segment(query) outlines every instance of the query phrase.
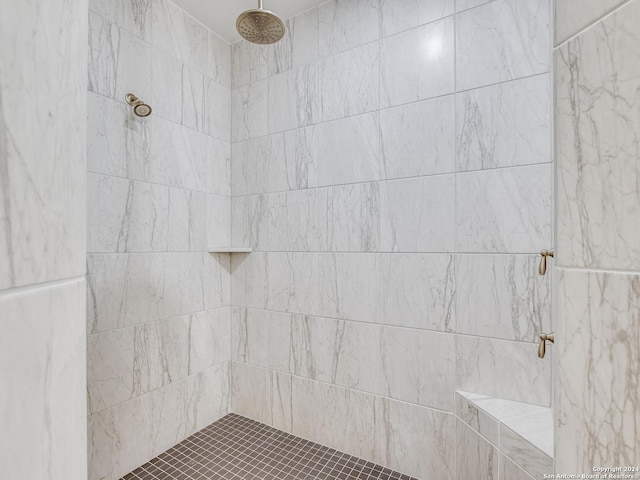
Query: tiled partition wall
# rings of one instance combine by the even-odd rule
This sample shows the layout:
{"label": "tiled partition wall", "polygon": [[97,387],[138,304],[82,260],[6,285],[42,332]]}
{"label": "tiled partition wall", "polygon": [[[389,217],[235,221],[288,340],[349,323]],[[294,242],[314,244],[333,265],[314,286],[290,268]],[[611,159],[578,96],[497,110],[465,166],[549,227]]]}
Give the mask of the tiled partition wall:
{"label": "tiled partition wall", "polygon": [[[240,42],[232,45],[232,244],[256,250],[232,257],[232,410],[293,433],[421,478],[453,479],[470,470],[484,479],[493,473],[486,467],[495,448],[460,424],[457,437],[453,406],[455,389],[549,406],[551,383],[551,357],[537,359],[537,334],[550,330],[550,276],[538,276],[539,250],[552,247],[552,194],[550,68],[550,0],[438,1],[333,0],[288,21],[286,39],[270,48]],[[488,455],[468,455],[482,447]]]}
{"label": "tiled partition wall", "polygon": [[555,391],[557,411],[556,428],[556,472],[569,474],[590,473],[597,466],[640,466],[640,297],[640,168],[638,147],[640,139],[640,49],[640,1],[595,1],[557,0],[555,66],[558,198],[557,207],[557,295],[558,299],[556,353],[558,357]]}
{"label": "tiled partition wall", "polygon": [[86,55],[87,0],[36,0],[27,2],[3,2],[0,10],[0,195],[0,477],[10,479],[86,480],[86,460],[85,275]]}
{"label": "tiled partition wall", "polygon": [[[207,254],[208,246],[229,244],[230,68],[230,45],[166,0],[96,0],[90,3],[89,32],[88,259],[88,352],[89,480],[114,480],[229,412],[230,257]],[[153,114],[146,119],[136,118],[124,100],[130,91],[152,106]]]}

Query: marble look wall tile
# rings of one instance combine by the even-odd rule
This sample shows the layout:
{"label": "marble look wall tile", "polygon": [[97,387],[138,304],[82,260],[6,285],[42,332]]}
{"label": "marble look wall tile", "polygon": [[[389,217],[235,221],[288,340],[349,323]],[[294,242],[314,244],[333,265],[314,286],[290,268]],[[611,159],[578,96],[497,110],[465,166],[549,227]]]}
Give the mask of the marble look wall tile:
{"label": "marble look wall tile", "polygon": [[207,185],[207,175],[205,174],[207,166],[207,138],[204,134],[163,119],[157,116],[151,124],[150,162],[144,173],[145,179],[156,183],[193,190],[206,191]]}
{"label": "marble look wall tile", "polygon": [[153,0],[117,0],[115,17],[118,24],[135,35],[147,41],[151,41],[152,25],[152,6]]}
{"label": "marble look wall tile", "polygon": [[[319,243],[318,189],[285,192],[267,195],[267,202],[268,213],[267,218],[267,241],[257,243],[260,249],[287,251],[317,251]],[[257,211],[261,210],[260,204]]]}
{"label": "marble look wall tile", "polygon": [[231,291],[231,304],[235,306],[242,306],[265,309],[267,304],[267,287],[268,277],[267,254],[260,252],[254,252],[249,255],[239,254],[231,255],[231,282],[232,286]]}
{"label": "marble look wall tile", "polygon": [[269,317],[268,312],[261,310],[233,307],[231,311],[231,356],[232,361],[247,363],[267,368],[268,364],[269,343],[268,345]]}
{"label": "marble look wall tile", "polygon": [[380,323],[415,328],[450,332],[455,330],[455,276],[453,255],[440,255],[392,254],[380,256],[382,289],[380,293],[382,297]]}
{"label": "marble look wall tile", "polygon": [[113,252],[134,252],[167,251],[168,228],[170,219],[169,188],[159,185],[134,181],[108,176],[89,174],[87,178],[88,184],[88,206],[91,213],[88,217],[88,227],[87,250],[92,253]]}
{"label": "marble look wall tile", "polygon": [[142,173],[149,162],[150,138],[150,122],[141,121],[131,113],[128,106],[88,91],[87,152],[87,171],[120,177],[144,178]]}
{"label": "marble look wall tile", "polygon": [[375,432],[376,444],[375,461],[388,467],[419,478],[454,479],[454,415],[440,411],[396,401],[381,397],[375,397]]}
{"label": "marble look wall tile", "polygon": [[231,153],[233,160],[231,163],[231,192],[234,197],[250,194],[261,193],[265,193],[269,191],[269,180],[270,170],[269,166],[273,158],[278,157],[277,152],[279,143],[275,136],[270,136],[266,137],[261,137],[237,143],[233,143],[231,147]]}
{"label": "marble look wall tile", "polygon": [[381,327],[380,350],[383,376],[382,385],[384,396],[412,403],[448,411],[453,411],[451,392],[454,388],[455,370],[455,344],[454,335],[385,326]]}
{"label": "marble look wall tile", "polygon": [[537,252],[551,244],[552,194],[553,185],[552,176],[552,164],[467,173],[457,176],[457,249],[461,252],[514,253]]}
{"label": "marble look wall tile", "polygon": [[123,102],[127,93],[134,92],[139,97],[145,99],[152,98],[152,82],[149,74],[152,70],[152,59],[151,46],[146,42],[100,17],[92,13],[89,17],[89,68],[88,87],[90,91]]}
{"label": "marble look wall tile", "polygon": [[269,76],[269,62],[268,49],[254,45],[244,40],[231,44],[231,74],[232,88],[234,89],[265,79]]}
{"label": "marble look wall tile", "polygon": [[[230,141],[231,137],[231,120],[232,116],[231,93],[230,89],[213,80],[205,78],[205,113],[204,118],[206,130],[210,136],[226,141]],[[250,111],[249,114],[254,114],[254,111]]]}
{"label": "marble look wall tile", "polygon": [[[507,428],[512,431],[503,434],[517,439],[518,444],[524,444],[522,447],[515,445],[519,452],[535,446],[543,455],[537,455],[538,458],[544,459],[544,456],[548,457],[545,462],[553,459],[554,443],[553,433],[554,425],[553,412],[551,408],[543,408],[539,411],[512,418],[506,418],[502,420],[501,429]],[[521,467],[530,470],[527,466],[527,462],[517,462]],[[501,448],[506,451],[508,444],[501,444]],[[511,457],[515,459],[518,457],[514,453]],[[504,436],[501,431],[501,438]]]}
{"label": "marble look wall tile", "polygon": [[440,0],[429,2],[421,2],[418,0],[382,0],[380,4],[381,14],[381,26],[383,36],[389,36],[445,17],[451,15],[454,11],[454,0]]}
{"label": "marble look wall tile", "polygon": [[286,29],[284,38],[269,48],[269,60],[270,74],[273,75],[284,72],[290,69],[316,61],[319,56],[318,23],[318,9],[314,8],[308,11],[287,20],[285,24]]}
{"label": "marble look wall tile", "polygon": [[338,251],[370,252],[379,250],[380,246],[381,184],[377,183],[363,183],[332,187],[319,190],[319,212],[320,244],[321,250]]}
{"label": "marble look wall tile", "polygon": [[87,393],[89,415],[130,399],[134,396],[134,360],[135,356],[134,337],[134,327],[130,327],[87,336]]}
{"label": "marble look wall tile", "polygon": [[379,105],[383,108],[453,93],[455,88],[454,17],[450,17],[383,39],[381,43],[381,100]]}
{"label": "marble look wall tile", "polygon": [[182,75],[183,65],[177,58],[158,49],[153,49],[152,54],[152,97],[149,101],[153,108],[153,115],[157,115],[162,117],[175,123],[181,123],[182,118],[183,92]]}
{"label": "marble look wall tile", "polygon": [[273,427],[290,433],[292,429],[292,377],[288,375],[279,372],[271,371],[270,375],[272,416],[271,423]]}
{"label": "marble look wall tile", "polygon": [[268,97],[268,117],[269,121],[268,130],[270,134],[309,125],[318,121],[319,117],[320,104],[318,64],[314,63],[293,69],[281,74],[269,77]]}
{"label": "marble look wall tile", "polygon": [[89,12],[93,12],[103,17],[112,22],[116,21],[115,20],[116,5],[118,0],[89,0],[88,3]]}
{"label": "marble look wall tile", "polygon": [[287,253],[275,253],[269,254],[268,263],[269,282],[268,286],[267,307],[271,310],[296,313],[313,312],[318,311],[318,258],[316,254],[289,252]]}
{"label": "marble look wall tile", "polygon": [[454,410],[457,417],[490,442],[495,445],[499,445],[499,421],[478,406],[476,401],[493,398],[477,394],[456,391],[454,402]]}
{"label": "marble look wall tile", "polygon": [[14,293],[0,294],[3,334],[0,338],[0,362],[4,367],[0,372],[0,388],[3,393],[0,401],[3,434],[0,438],[0,464],[9,475],[21,478],[84,478],[86,474],[86,342],[84,322],[85,297],[85,281],[81,279],[61,282],[48,286],[23,289]]}
{"label": "marble look wall tile", "polygon": [[532,404],[546,406],[550,405],[551,361],[551,352],[547,352],[546,361],[540,361],[537,356],[537,344],[532,344],[460,335],[456,337],[456,351],[457,361],[456,384],[458,388],[467,391]]}
{"label": "marble look wall tile", "polygon": [[557,380],[555,389],[557,414],[556,424],[556,467],[558,472],[572,471],[589,472],[594,464],[631,465],[640,457],[636,428],[640,415],[636,400],[640,395],[639,350],[640,326],[638,322],[640,279],[637,275],[632,275],[561,270],[558,283],[558,318],[564,319],[559,326],[554,355],[558,356]]}
{"label": "marble look wall tile", "polygon": [[270,382],[269,370],[259,367],[252,366],[244,363],[232,362],[231,375],[231,401],[232,411],[239,415],[245,416],[263,423],[271,424],[271,405]]}
{"label": "marble look wall tile", "polygon": [[499,459],[499,464],[500,480],[534,480],[534,478],[525,472],[506,456],[504,454],[500,454]]}
{"label": "marble look wall tile", "polygon": [[380,183],[380,249],[389,252],[448,252],[455,251],[455,210],[456,180],[453,174],[433,177],[411,178]]}
{"label": "marble look wall tile", "polygon": [[[544,475],[553,473],[554,469],[554,464],[552,456],[550,456],[536,448],[528,442],[523,440],[521,436],[505,426],[501,424],[500,435],[500,449],[519,466],[535,478],[544,478]],[[561,469],[557,471],[563,472]]]}
{"label": "marble look wall tile", "polygon": [[283,313],[272,312],[268,312],[268,365],[271,370],[287,373],[293,373],[294,359],[293,355],[294,349],[292,331],[294,321],[300,321],[296,315]]}
{"label": "marble look wall tile", "polygon": [[212,31],[208,31],[208,67],[206,71],[206,76],[212,79],[218,83],[228,88],[231,88],[231,47],[228,42]]}
{"label": "marble look wall tile", "polygon": [[2,35],[6,40],[0,48],[0,56],[5,67],[0,74],[0,199],[0,289],[26,285],[82,275],[86,244],[85,227],[86,110],[87,106],[86,93],[87,72],[84,67],[87,54],[86,4],[74,1],[66,2],[52,1],[45,4],[14,4],[3,7]]}
{"label": "marble look wall tile", "polygon": [[463,421],[456,419],[456,441],[455,464],[455,474],[456,478],[472,478],[480,480],[498,480],[499,463],[498,459],[499,453],[498,449],[466,425]]}
{"label": "marble look wall tile", "polygon": [[365,45],[325,59],[320,63],[321,83],[320,91],[322,112],[322,122],[378,110],[379,106],[380,66],[380,54],[378,42]]}
{"label": "marble look wall tile", "polygon": [[189,331],[190,336],[189,345],[189,374],[191,375],[202,372],[212,367],[228,361],[231,357],[230,348],[231,337],[230,316],[231,312],[227,306],[222,308],[195,313],[191,315]]}
{"label": "marble look wall tile", "polygon": [[320,54],[324,56],[328,56],[375,41],[379,38],[379,8],[377,0],[355,0],[351,1],[339,0],[333,0],[318,6],[319,16],[319,43],[322,47]]}
{"label": "marble look wall tile", "polygon": [[457,332],[472,335],[536,343],[540,334],[551,331],[551,286],[549,278],[538,275],[539,255],[460,255],[456,257],[456,276],[466,280],[457,284],[456,295],[456,304]]}
{"label": "marble look wall tile", "polygon": [[324,123],[318,125],[319,145],[319,185],[334,185],[383,179],[384,175],[382,159],[380,151],[380,120],[379,113],[376,112]]}
{"label": "marble look wall tile", "polygon": [[163,255],[88,255],[87,260],[88,303],[87,316],[87,329],[89,333],[96,333],[155,320],[164,316],[164,310],[162,302],[163,294]]}
{"label": "marble look wall tile", "polygon": [[375,322],[381,317],[381,312],[383,288],[380,274],[381,262],[379,255],[359,253],[355,254],[320,254],[318,271],[319,311],[320,315],[330,317],[369,322]]}
{"label": "marble look wall tile", "polygon": [[574,0],[559,0],[554,3],[555,9],[555,40],[556,46],[587,27],[594,22],[608,13],[614,11],[616,7],[624,3],[624,0],[592,0],[577,2]]}
{"label": "marble look wall tile", "polygon": [[456,137],[457,152],[456,167],[460,171],[543,163],[551,161],[551,113],[549,76],[545,74],[465,92],[456,96],[456,118],[458,119]]}
{"label": "marble look wall tile", "polygon": [[630,240],[638,237],[640,216],[640,191],[637,186],[640,175],[636,151],[640,119],[637,94],[640,57],[636,49],[627,48],[638,40],[638,34],[633,27],[640,18],[640,4],[632,2],[556,51],[556,98],[558,178],[559,191],[557,206],[558,228],[558,257],[560,266],[629,270],[640,271],[640,248],[637,242]]}
{"label": "marble look wall tile", "polygon": [[204,193],[173,188],[169,188],[168,238],[168,251],[202,251],[206,249],[207,243],[207,220],[210,216],[207,207],[208,196]]}
{"label": "marble look wall tile", "polygon": [[[374,396],[339,387],[296,377],[292,377],[292,434],[307,438],[311,438],[320,443],[352,455],[371,460],[374,456],[375,442],[373,432],[375,413]],[[325,413],[321,416],[317,414],[320,410]]]}
{"label": "marble look wall tile", "polygon": [[458,12],[479,6],[497,0],[455,0],[456,6],[456,12]]}
{"label": "marble look wall tile", "polygon": [[[221,247],[231,245],[231,204],[230,197],[218,195],[207,195],[206,216],[206,223],[203,218],[203,223],[206,227],[206,247]],[[242,242],[236,245],[244,245]]]}
{"label": "marble look wall tile", "polygon": [[169,0],[154,0],[152,25],[154,46],[176,57],[179,61],[203,72],[207,69],[208,55],[208,32],[205,27]]}
{"label": "marble look wall tile", "polygon": [[88,480],[100,480],[106,478],[117,478],[138,467],[145,459],[153,458],[152,443],[148,441],[151,436],[151,417],[152,395],[145,395],[124,403],[114,408],[105,410],[88,418],[88,437],[89,453],[88,462],[89,466],[88,473]]}
{"label": "marble look wall tile", "polygon": [[233,142],[237,142],[262,136],[267,134],[268,128],[268,80],[263,80],[233,90],[231,104],[231,137]]}
{"label": "marble look wall tile", "polygon": [[380,120],[382,151],[385,172],[388,179],[455,172],[455,119],[454,96],[445,97],[407,105],[381,111]]}
{"label": "marble look wall tile", "polygon": [[[205,122],[207,110],[207,106],[205,100],[205,77],[197,70],[187,65],[182,65],[182,90],[181,105],[182,125],[205,133],[207,129]],[[225,117],[222,111],[220,113],[226,120],[228,124],[230,121],[230,113]],[[228,135],[225,140],[229,141]]]}
{"label": "marble look wall tile", "polygon": [[456,16],[456,86],[458,91],[547,72],[550,67],[550,0],[534,0],[523,3],[517,0],[497,0],[461,13]]}
{"label": "marble look wall tile", "polygon": [[230,143],[211,137],[207,137],[206,142],[206,165],[207,189],[210,193],[229,196],[231,192],[231,147]]}
{"label": "marble look wall tile", "polygon": [[269,195],[250,195],[252,196],[234,197],[231,200],[232,221],[231,230],[231,243],[234,245],[241,245],[254,250],[268,250],[270,246],[269,231]]}
{"label": "marble look wall tile", "polygon": [[269,191],[295,190],[314,187],[318,185],[318,170],[319,160],[318,129],[314,126],[288,131],[282,134],[282,144],[276,143],[272,151],[275,155],[269,158]]}
{"label": "marble look wall tile", "polygon": [[204,296],[204,309],[212,309],[230,305],[231,297],[231,281],[230,277],[231,265],[230,255],[222,254],[215,254],[203,253],[204,261],[204,278],[203,282]]}

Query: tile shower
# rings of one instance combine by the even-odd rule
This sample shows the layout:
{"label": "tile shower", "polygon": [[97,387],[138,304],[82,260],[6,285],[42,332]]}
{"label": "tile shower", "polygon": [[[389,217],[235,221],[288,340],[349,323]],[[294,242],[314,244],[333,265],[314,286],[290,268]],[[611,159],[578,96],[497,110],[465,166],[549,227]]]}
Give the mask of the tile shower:
{"label": "tile shower", "polygon": [[[628,427],[639,421],[637,241],[637,179],[636,50],[639,0],[556,0],[554,42],[551,0],[332,0],[287,21],[287,37],[270,48],[226,42],[168,0],[90,0],[52,1],[3,6],[0,27],[0,54],[4,68],[0,70],[0,321],[0,366],[1,397],[0,473],[16,478],[87,479],[116,480],[182,441],[219,420],[237,419],[293,440],[292,434],[337,450],[354,465],[378,464],[421,479],[532,479],[543,473],[589,471],[596,464],[634,465],[640,457],[636,432]],[[555,447],[527,451],[514,432],[547,422],[554,392]],[[149,119],[135,119],[123,99],[132,92],[154,108]],[[537,334],[557,330],[557,342],[543,361],[536,358]],[[556,258],[546,276],[537,275],[538,251],[556,246]],[[552,161],[552,81],[555,93],[557,176]],[[211,248],[227,246],[253,248],[251,253],[211,254]]]}

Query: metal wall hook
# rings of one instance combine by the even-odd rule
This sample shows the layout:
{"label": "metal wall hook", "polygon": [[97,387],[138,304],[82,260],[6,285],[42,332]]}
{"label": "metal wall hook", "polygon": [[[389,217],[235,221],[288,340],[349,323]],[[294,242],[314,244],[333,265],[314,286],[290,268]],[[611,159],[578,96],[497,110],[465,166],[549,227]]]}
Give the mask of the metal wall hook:
{"label": "metal wall hook", "polygon": [[545,275],[547,270],[547,257],[554,257],[554,250],[542,250],[540,253],[541,257],[542,257],[540,262],[539,269],[539,274],[541,275]]}
{"label": "metal wall hook", "polygon": [[546,343],[547,341],[553,344],[555,340],[555,336],[553,332],[549,334],[541,334],[540,337],[540,342],[538,350],[538,357],[542,359],[543,358],[545,357],[546,351]]}

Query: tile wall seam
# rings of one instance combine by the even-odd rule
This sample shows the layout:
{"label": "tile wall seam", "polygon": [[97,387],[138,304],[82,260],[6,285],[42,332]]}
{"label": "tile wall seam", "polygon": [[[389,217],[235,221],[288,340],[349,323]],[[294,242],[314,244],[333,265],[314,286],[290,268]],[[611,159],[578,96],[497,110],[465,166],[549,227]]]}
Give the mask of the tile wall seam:
{"label": "tile wall seam", "polygon": [[533,168],[543,166],[554,166],[554,161],[546,161],[548,162],[532,163],[528,164],[503,166],[481,169],[458,171],[411,176],[389,178],[385,178],[374,180],[366,180],[358,182],[345,183],[321,185],[303,188],[284,190],[278,190],[253,193],[248,193],[231,196],[232,199],[259,196],[263,196],[293,192],[303,192],[315,190],[336,188],[353,186],[358,185],[371,185],[390,182],[435,178],[458,175],[476,174],[486,172],[491,172],[524,168]]}
{"label": "tile wall seam", "polygon": [[177,383],[200,375],[211,370],[218,368],[226,362],[225,360],[196,373],[190,374],[184,377],[182,377],[165,385],[153,389],[120,402],[103,409],[92,412],[87,407],[87,419],[97,415],[103,414],[108,411],[119,407],[125,404],[139,399],[170,387]]}
{"label": "tile wall seam", "polygon": [[86,282],[86,272],[85,274],[66,277],[30,284],[11,287],[6,289],[0,290],[0,302],[13,299],[14,297],[36,293],[49,289],[58,288],[72,285],[84,281]]}
{"label": "tile wall seam", "polygon": [[[618,9],[619,10],[636,0],[625,0],[612,9],[606,12],[596,19],[592,21],[587,25],[580,30],[561,42],[555,45],[555,37],[552,43],[553,47],[552,50],[556,50],[562,48],[567,44],[578,38],[583,34],[590,30],[591,30],[610,17],[618,13]],[[555,22],[554,25],[554,34],[555,32]]]}
{"label": "tile wall seam", "polygon": [[613,275],[628,276],[640,276],[640,270],[636,270],[614,269],[602,267],[601,268],[595,267],[566,266],[561,265],[557,265],[553,267],[561,273],[564,271],[576,273],[595,274]]}
{"label": "tile wall seam", "polygon": [[290,376],[290,377],[306,381],[313,382],[327,386],[349,391],[395,402],[414,407],[430,410],[439,413],[455,416],[453,411],[444,410],[439,408],[431,407],[391,397],[389,397],[379,394],[344,386],[338,384],[310,378],[287,372],[283,372],[263,366],[256,365],[236,360],[232,360],[232,363],[236,363],[240,365],[247,366],[258,369],[263,370],[268,373],[272,371]]}
{"label": "tile wall seam", "polygon": [[111,333],[131,328],[162,322],[170,321],[205,313],[222,311],[226,309],[230,309],[232,306],[221,306],[209,309],[192,312],[174,316],[160,318],[144,322],[128,325],[123,326],[111,329],[98,331],[97,332],[87,333],[87,338],[98,335],[107,333]]}

